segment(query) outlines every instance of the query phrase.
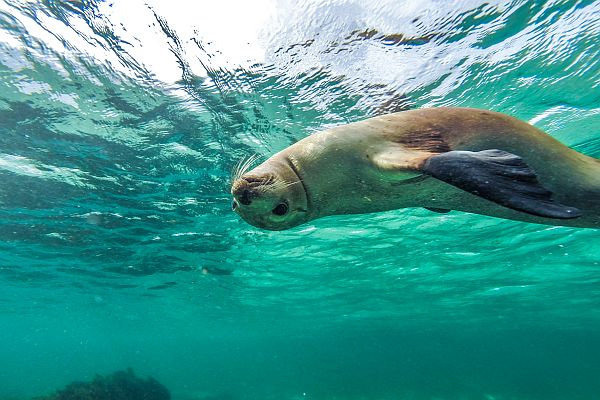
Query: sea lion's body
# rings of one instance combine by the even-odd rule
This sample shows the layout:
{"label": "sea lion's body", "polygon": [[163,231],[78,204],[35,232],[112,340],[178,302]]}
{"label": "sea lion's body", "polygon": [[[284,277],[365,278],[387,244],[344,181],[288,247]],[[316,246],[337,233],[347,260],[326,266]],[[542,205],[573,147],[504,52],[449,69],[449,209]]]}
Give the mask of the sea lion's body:
{"label": "sea lion's body", "polygon": [[[533,126],[517,119],[496,112],[462,108],[429,108],[402,112],[381,116],[316,133],[279,152],[247,175],[253,176],[274,173],[283,165],[291,166],[302,184],[306,195],[306,213],[301,223],[328,215],[376,212],[409,207],[462,211],[509,219],[546,224],[583,227],[600,227],[600,161],[572,150]],[[551,199],[543,200],[547,203],[570,206],[566,213],[577,212],[576,218],[565,214],[557,218],[547,218],[543,211],[536,215],[505,206],[475,194],[478,190],[466,191],[454,185],[454,171],[446,181],[435,178],[446,175],[438,169],[455,164],[442,163],[434,174],[427,160],[440,155],[482,154],[491,149],[498,149],[522,160],[537,178],[536,184],[551,192]],[[465,169],[458,167],[456,174],[478,172],[465,163]],[[239,193],[243,185],[234,183],[233,194]],[[492,188],[495,182],[484,182]],[[529,177],[522,182],[528,183],[533,179]]]}

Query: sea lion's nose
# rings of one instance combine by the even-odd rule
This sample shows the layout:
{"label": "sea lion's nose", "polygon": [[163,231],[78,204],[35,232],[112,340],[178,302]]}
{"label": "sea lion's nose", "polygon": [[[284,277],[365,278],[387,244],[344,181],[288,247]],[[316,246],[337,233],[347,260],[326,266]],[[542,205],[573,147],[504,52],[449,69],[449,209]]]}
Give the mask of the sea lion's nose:
{"label": "sea lion's nose", "polygon": [[240,203],[247,206],[248,205],[250,205],[252,201],[251,200],[250,196],[251,196],[250,192],[248,189],[244,189],[239,199]]}
{"label": "sea lion's nose", "polygon": [[244,176],[234,182],[232,189],[232,193],[237,202],[242,205],[247,206],[251,204],[253,199],[258,196],[258,188],[267,184],[271,182],[273,178],[269,176],[265,177],[257,176]]}
{"label": "sea lion's nose", "polygon": [[232,192],[234,197],[234,201],[235,205],[232,205],[233,210],[240,204],[247,206],[247,205],[251,204],[253,195],[252,189],[248,188],[248,182],[242,180],[235,183]]}

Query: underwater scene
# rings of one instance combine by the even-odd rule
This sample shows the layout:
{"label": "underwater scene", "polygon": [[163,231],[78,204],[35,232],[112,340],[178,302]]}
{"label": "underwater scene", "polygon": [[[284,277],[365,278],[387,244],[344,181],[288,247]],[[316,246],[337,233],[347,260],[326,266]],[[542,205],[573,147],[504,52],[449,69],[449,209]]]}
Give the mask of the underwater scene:
{"label": "underwater scene", "polygon": [[[251,0],[193,1],[177,0],[0,0],[0,400],[600,400],[600,229],[537,224],[463,212],[409,207],[386,211],[326,216],[279,232],[252,226],[232,210],[232,178],[315,132],[391,113],[435,107],[470,107],[504,113],[536,126],[561,143],[591,157],[600,158],[600,1],[586,0]],[[590,170],[568,171],[550,161],[575,187]],[[593,209],[600,199],[585,199]]]}

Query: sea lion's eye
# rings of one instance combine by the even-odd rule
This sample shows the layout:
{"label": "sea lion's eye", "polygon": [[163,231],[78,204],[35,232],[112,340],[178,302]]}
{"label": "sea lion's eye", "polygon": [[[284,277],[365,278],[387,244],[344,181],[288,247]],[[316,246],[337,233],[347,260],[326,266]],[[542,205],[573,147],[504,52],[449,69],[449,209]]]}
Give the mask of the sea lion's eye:
{"label": "sea lion's eye", "polygon": [[279,203],[272,211],[272,213],[276,215],[281,216],[285,215],[288,211],[288,207],[287,203]]}

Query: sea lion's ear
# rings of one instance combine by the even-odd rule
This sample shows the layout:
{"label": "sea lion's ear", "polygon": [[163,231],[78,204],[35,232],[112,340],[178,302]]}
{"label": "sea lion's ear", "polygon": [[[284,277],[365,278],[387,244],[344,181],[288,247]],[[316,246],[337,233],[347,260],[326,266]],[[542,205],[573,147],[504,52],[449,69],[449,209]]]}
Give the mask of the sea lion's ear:
{"label": "sea lion's ear", "polygon": [[464,151],[451,151],[429,157],[424,163],[421,169],[425,173],[461,189],[506,207],[534,215],[548,218],[567,219],[579,217],[582,213],[576,208],[566,206],[552,200],[552,193],[539,183],[536,175],[521,158],[513,154],[500,150],[493,149],[476,152]]}

